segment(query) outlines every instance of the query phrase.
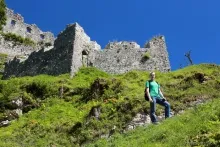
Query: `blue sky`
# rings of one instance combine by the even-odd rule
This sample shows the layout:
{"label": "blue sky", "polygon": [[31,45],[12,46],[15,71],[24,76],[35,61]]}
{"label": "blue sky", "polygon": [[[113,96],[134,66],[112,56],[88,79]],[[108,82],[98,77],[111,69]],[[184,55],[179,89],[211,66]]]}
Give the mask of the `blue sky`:
{"label": "blue sky", "polygon": [[220,46],[220,0],[214,0],[210,1],[206,0],[167,0],[169,1],[161,0],[63,0],[65,1],[55,0],[5,0],[8,7],[21,14],[25,18],[25,22],[31,24],[35,23],[42,31],[50,31],[56,35],[61,31],[65,29],[66,25],[71,23],[78,22],[84,29],[91,39],[96,41],[104,48],[107,43],[115,40],[120,41],[124,40],[129,41],[135,41],[143,47],[146,41],[150,40],[154,35],[164,35],[166,40],[172,70],[175,70],[179,68],[181,63],[185,67],[187,64],[187,60],[184,54],[191,49],[191,55],[192,59],[195,64],[206,63],[213,63],[220,64],[219,52]]}

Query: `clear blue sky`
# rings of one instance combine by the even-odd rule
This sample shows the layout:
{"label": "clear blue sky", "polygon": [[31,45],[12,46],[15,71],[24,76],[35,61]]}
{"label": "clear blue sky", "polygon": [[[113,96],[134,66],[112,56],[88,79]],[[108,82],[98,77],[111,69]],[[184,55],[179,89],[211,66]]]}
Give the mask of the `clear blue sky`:
{"label": "clear blue sky", "polygon": [[84,29],[91,39],[96,41],[104,48],[107,43],[114,40],[120,41],[122,40],[135,41],[143,47],[146,41],[150,39],[155,35],[164,35],[166,39],[172,70],[175,70],[179,68],[180,64],[186,65],[187,61],[186,57],[183,55],[189,50],[191,50],[191,56],[195,64],[204,63],[213,63],[220,64],[219,50],[220,50],[220,0],[168,0],[86,0],[14,0],[5,0],[8,7],[25,17],[25,22],[31,24],[36,23],[38,27],[44,31],[50,31],[56,35],[65,28],[67,24],[78,22]]}

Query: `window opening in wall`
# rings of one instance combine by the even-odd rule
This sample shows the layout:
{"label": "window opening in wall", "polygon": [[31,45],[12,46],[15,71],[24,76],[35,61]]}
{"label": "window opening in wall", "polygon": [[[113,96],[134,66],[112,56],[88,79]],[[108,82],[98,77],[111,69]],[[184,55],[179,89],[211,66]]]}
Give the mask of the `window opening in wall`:
{"label": "window opening in wall", "polygon": [[85,67],[89,66],[88,65],[88,52],[84,50],[83,52],[82,50],[82,65]]}
{"label": "window opening in wall", "polygon": [[45,38],[45,35],[44,34],[40,34],[40,38],[43,39]]}
{"label": "window opening in wall", "polygon": [[27,27],[27,32],[30,33],[31,33],[32,29],[29,27]]}
{"label": "window opening in wall", "polygon": [[11,26],[15,26],[16,22],[15,20],[11,20]]}

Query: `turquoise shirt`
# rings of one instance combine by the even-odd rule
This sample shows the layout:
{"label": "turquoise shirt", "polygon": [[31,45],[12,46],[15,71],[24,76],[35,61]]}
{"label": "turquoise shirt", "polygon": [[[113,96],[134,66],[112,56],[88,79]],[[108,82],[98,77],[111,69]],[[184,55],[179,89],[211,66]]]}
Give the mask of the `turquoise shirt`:
{"label": "turquoise shirt", "polygon": [[151,82],[147,81],[146,84],[146,88],[149,88],[150,96],[152,97],[156,97],[161,98],[159,91],[160,87],[160,85],[155,81],[149,81]]}

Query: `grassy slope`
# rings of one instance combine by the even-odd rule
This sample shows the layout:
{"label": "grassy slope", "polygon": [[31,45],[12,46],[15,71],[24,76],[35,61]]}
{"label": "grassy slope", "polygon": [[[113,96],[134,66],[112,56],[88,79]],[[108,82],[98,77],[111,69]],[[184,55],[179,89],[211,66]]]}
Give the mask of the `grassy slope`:
{"label": "grassy slope", "polygon": [[92,144],[86,146],[90,147],[95,146],[106,146],[129,147],[135,147],[139,146],[144,147],[175,147],[198,146],[209,146],[215,147],[220,146],[220,133],[219,129],[220,125],[220,100],[218,99],[210,102],[201,106],[194,107],[194,108],[185,112],[180,116],[176,116],[172,118],[165,120],[162,124],[158,125],[151,125],[147,127],[140,127],[134,130],[128,132],[124,134],[116,134],[109,139],[101,139]]}
{"label": "grassy slope", "polygon": [[[50,145],[65,146],[77,145],[91,141],[102,134],[106,134],[113,126],[117,126],[116,133],[121,131],[137,112],[144,112],[148,113],[149,108],[149,104],[144,101],[143,96],[144,83],[148,78],[148,72],[134,71],[121,75],[110,75],[92,68],[84,68],[72,79],[68,79],[69,75],[63,75],[56,77],[43,75],[34,77],[15,78],[10,80],[0,81],[0,100],[4,103],[1,103],[1,116],[5,115],[9,108],[4,104],[15,98],[16,96],[20,96],[36,107],[15,121],[8,127],[4,128],[0,128],[0,146],[46,146]],[[178,111],[187,108],[191,102],[200,99],[211,99],[220,97],[219,91],[220,87],[220,79],[219,66],[211,65],[198,65],[188,67],[180,70],[168,73],[161,73],[157,72],[157,79],[163,88],[164,94],[170,100],[172,111]],[[196,115],[195,111],[192,114],[187,112],[186,118],[182,117],[175,117],[166,121],[159,127],[152,126],[148,128],[140,128],[135,132],[131,132],[123,136],[117,135],[112,139],[112,143],[104,140],[96,144],[101,145],[101,143],[114,146],[126,144],[132,139],[133,147],[141,142],[143,146],[150,142],[153,145],[163,146],[160,142],[168,142],[170,146],[176,142],[183,146],[189,138],[184,135],[175,135],[176,132],[183,132],[180,134],[188,134],[191,132],[190,136],[193,137],[200,133],[203,128],[199,126],[192,129],[186,129],[184,132],[185,125],[191,121],[197,122],[202,118],[189,119],[190,115]],[[93,106],[101,106],[101,112],[100,120],[93,119],[88,117],[90,111]],[[103,91],[96,91],[90,86],[96,78],[101,78],[105,80],[100,80],[99,85],[108,87]],[[62,84],[64,88],[64,95],[62,99],[58,97],[58,90]],[[204,126],[210,126],[211,129],[219,125],[212,125],[207,118],[207,122]],[[200,82],[201,78],[197,75],[203,75],[207,81],[203,83]],[[160,106],[157,112],[161,114],[162,110]],[[207,113],[213,113],[206,108]],[[149,137],[146,132],[150,133],[152,137]]]}

